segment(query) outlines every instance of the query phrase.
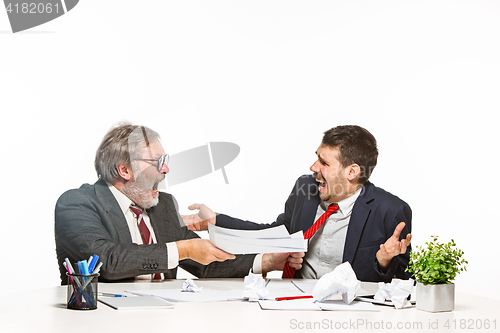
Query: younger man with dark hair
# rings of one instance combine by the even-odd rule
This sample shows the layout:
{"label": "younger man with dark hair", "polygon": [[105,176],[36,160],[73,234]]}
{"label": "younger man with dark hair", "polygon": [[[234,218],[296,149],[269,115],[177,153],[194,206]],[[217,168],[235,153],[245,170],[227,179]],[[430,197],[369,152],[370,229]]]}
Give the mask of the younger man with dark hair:
{"label": "younger man with dark hair", "polygon": [[[202,230],[207,228],[207,223],[234,229],[262,229],[284,224],[291,234],[302,229],[305,234],[311,233],[308,251],[304,258],[302,269],[292,272],[288,277],[319,278],[344,262],[349,261],[359,280],[377,282],[389,282],[393,277],[407,279],[411,276],[405,271],[408,264],[411,238],[411,210],[408,204],[386,191],[373,185],[368,180],[377,162],[378,152],[376,141],[372,134],[365,129],[358,126],[338,126],[325,132],[322,142],[316,151],[317,159],[310,169],[314,174],[299,177],[286,203],[284,212],[272,224],[259,224],[230,217],[222,214],[217,216],[205,205],[193,204],[189,209],[199,209],[200,213],[183,217],[186,225],[193,230]],[[323,217],[324,221],[319,224],[314,222]]]}

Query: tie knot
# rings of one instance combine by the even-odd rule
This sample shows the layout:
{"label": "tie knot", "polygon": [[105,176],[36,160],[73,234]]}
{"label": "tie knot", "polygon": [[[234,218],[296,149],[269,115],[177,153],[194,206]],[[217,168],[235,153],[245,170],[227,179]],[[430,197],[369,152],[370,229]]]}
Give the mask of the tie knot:
{"label": "tie knot", "polygon": [[330,204],[327,209],[327,212],[331,214],[332,214],[338,210],[339,208],[340,207],[336,204]]}
{"label": "tie knot", "polygon": [[130,208],[134,214],[135,214],[137,218],[138,217],[142,214],[142,210],[141,208],[137,206],[131,205]]}

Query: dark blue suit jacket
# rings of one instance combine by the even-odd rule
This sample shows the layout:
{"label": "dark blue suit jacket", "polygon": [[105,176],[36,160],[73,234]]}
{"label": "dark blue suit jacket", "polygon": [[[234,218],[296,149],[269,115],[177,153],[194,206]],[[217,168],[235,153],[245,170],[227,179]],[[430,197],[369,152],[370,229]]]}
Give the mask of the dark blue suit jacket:
{"label": "dark blue suit jacket", "polygon": [[[397,225],[404,221],[406,225],[401,234],[400,239],[406,238],[407,234],[411,232],[411,210],[408,204],[390,193],[367,182],[363,187],[360,195],[354,205],[347,231],[342,262],[348,261],[351,265],[359,280],[377,282],[390,282],[393,277],[408,279],[411,275],[404,271],[408,264],[410,247],[408,247],[407,252],[394,258],[388,270],[384,275],[380,270],[376,258],[376,253],[384,242],[392,236]],[[285,212],[279,215],[276,221],[270,224],[262,224],[236,219],[222,214],[217,216],[216,225],[223,227],[237,229],[262,229],[284,224],[291,234],[300,230],[305,232],[314,222],[315,217],[320,200],[317,181],[310,175],[305,175],[298,179],[285,205]],[[300,270],[296,272],[295,277],[301,277]]]}

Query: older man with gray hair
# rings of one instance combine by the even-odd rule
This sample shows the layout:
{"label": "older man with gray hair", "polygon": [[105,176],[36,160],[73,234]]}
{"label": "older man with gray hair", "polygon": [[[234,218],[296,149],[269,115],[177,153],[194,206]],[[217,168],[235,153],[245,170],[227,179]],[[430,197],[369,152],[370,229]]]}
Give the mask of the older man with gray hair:
{"label": "older man with gray hair", "polygon": [[63,263],[66,257],[73,262],[85,259],[92,255],[98,255],[103,264],[101,271],[101,280],[110,281],[134,278],[157,279],[175,278],[178,265],[198,277],[244,277],[254,265],[264,273],[274,270],[282,270],[286,262],[300,269],[304,253],[296,253],[291,256],[287,253],[266,254],[262,256],[248,255],[233,255],[216,248],[207,240],[201,239],[193,232],[186,228],[178,211],[177,202],[172,195],[158,191],[158,185],[169,171],[168,166],[168,156],[161,145],[158,133],[146,127],[127,124],[120,124],[106,134],[96,153],[95,166],[99,179],[94,185],[84,184],[78,189],[69,190],[60,197],[55,207],[55,233],[56,249],[62,284],[67,284]]}

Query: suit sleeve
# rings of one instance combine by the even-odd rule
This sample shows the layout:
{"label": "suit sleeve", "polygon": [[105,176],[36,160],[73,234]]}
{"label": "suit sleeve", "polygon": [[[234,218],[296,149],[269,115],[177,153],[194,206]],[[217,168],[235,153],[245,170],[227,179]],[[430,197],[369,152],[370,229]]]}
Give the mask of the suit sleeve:
{"label": "suit sleeve", "polygon": [[[406,280],[410,278],[411,274],[405,271],[408,266],[409,260],[409,254],[411,250],[411,243],[405,253],[394,257],[388,269],[387,273],[382,273],[379,267],[376,257],[375,256],[373,264],[380,281],[386,282],[390,282],[392,278],[397,278]],[[409,204],[403,203],[396,212],[386,227],[386,235],[392,235],[397,225],[401,222],[405,222],[405,227],[400,235],[400,240],[406,238],[407,234],[411,232],[412,222],[411,224],[412,214]]]}
{"label": "suit sleeve", "polygon": [[[159,242],[173,242],[196,238],[200,238],[197,234],[185,227],[178,210],[178,206],[177,202],[173,196],[165,193],[161,193],[160,200],[160,204],[150,210],[151,219],[154,224],[155,231]],[[223,262],[214,262],[208,265],[204,265],[189,259],[181,260],[178,265],[197,277],[207,278],[216,277],[220,278],[231,277],[243,277],[248,275],[249,271],[252,266],[255,255],[237,255],[235,260],[227,260]],[[174,274],[177,269],[172,270]],[[171,276],[175,279],[175,274]]]}
{"label": "suit sleeve", "polygon": [[221,227],[233,229],[248,230],[257,230],[275,227],[280,225],[284,225],[290,233],[291,227],[291,222],[293,209],[296,203],[298,192],[300,187],[299,180],[297,180],[285,204],[284,212],[280,214],[274,222],[266,224],[267,223],[258,223],[246,220],[239,219],[222,214],[217,215],[216,220],[216,225]]}
{"label": "suit sleeve", "polygon": [[[98,203],[88,196],[82,195],[77,189],[67,192],[61,196],[56,205],[55,214],[55,235],[58,252],[58,257],[63,254],[69,257],[72,262],[85,259],[92,255],[98,254],[103,264],[100,273],[102,280],[117,280],[160,271],[168,271],[166,244],[139,245],[131,242],[131,238],[126,239],[117,231],[112,222],[103,217],[107,214]],[[126,223],[124,217],[122,223]]]}

